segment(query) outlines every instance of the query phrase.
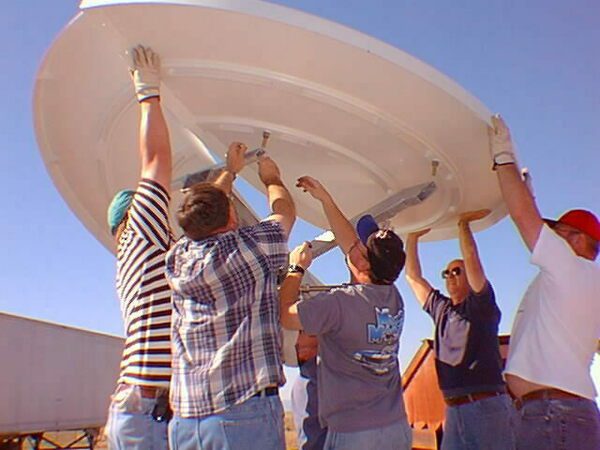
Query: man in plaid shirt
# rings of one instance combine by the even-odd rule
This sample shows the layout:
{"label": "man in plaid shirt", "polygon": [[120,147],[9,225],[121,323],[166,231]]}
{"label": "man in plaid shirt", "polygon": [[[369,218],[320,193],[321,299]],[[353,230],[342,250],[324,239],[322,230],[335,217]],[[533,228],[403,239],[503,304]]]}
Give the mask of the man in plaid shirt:
{"label": "man in plaid shirt", "polygon": [[175,415],[168,428],[171,447],[181,450],[203,448],[281,450],[285,448],[282,405],[278,395],[278,387],[285,382],[281,361],[281,331],[279,323],[279,306],[276,281],[278,268],[287,263],[287,238],[295,220],[295,206],[288,191],[282,183],[277,165],[268,157],[259,160],[259,175],[266,188],[272,214],[255,226],[238,228],[237,216],[230,198],[233,180],[244,164],[245,144],[233,143],[229,149],[226,169],[214,183],[197,183],[187,193],[176,216],[185,236],[168,252],[166,275],[173,290],[172,336],[173,370],[170,401]]}

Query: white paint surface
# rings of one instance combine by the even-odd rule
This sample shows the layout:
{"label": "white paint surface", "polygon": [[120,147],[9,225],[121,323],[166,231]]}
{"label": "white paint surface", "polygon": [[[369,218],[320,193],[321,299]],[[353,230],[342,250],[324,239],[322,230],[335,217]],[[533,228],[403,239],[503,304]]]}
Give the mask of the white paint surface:
{"label": "white paint surface", "polygon": [[[353,217],[399,190],[434,179],[439,189],[424,203],[399,213],[390,223],[401,233],[424,227],[434,228],[426,239],[446,239],[455,236],[458,212],[488,207],[494,213],[474,226],[476,230],[489,227],[506,214],[488,154],[486,129],[490,111],[450,79],[410,55],[356,31],[301,12],[259,1],[192,0],[150,2],[83,1],[83,10],[55,40],[40,68],[35,86],[34,109],[36,133],[43,158],[61,194],[90,231],[109,248],[113,247],[105,225],[105,209],[116,190],[134,186],[138,177],[137,136],[138,111],[128,73],[128,49],[142,42],[160,53],[163,63],[163,100],[173,145],[175,178],[198,169],[223,156],[228,143],[233,140],[245,141],[251,148],[259,145],[264,128],[272,132],[268,150],[281,167],[284,180],[293,192],[299,216],[320,227],[327,225],[316,201],[293,187],[297,177],[308,173],[323,181],[348,216]],[[240,174],[262,190],[254,166]],[[435,159],[440,162],[435,178],[430,167]],[[180,202],[175,194],[173,209]]]}

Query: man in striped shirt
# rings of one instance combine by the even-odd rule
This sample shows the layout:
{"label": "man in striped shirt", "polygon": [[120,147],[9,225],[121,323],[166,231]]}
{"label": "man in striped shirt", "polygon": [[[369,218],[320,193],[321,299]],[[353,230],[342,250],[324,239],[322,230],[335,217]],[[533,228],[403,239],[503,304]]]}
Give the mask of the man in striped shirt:
{"label": "man in striped shirt", "polygon": [[238,228],[236,214],[229,196],[235,174],[243,167],[243,151],[232,159],[230,147],[227,167],[215,184],[201,183],[194,185],[186,195],[177,214],[177,220],[186,235],[168,252],[166,274],[173,290],[173,374],[171,390],[171,403],[174,413],[169,429],[170,446],[180,450],[209,449],[244,449],[283,450],[285,446],[283,423],[283,410],[277,388],[285,382],[281,361],[281,334],[277,288],[277,272],[279,267],[287,263],[287,238],[295,219],[295,207],[290,195],[282,182],[278,168],[270,158],[259,160],[259,176],[266,188],[272,214],[257,225]]}
{"label": "man in striped shirt", "polygon": [[124,190],[116,194],[108,210],[108,224],[117,244],[117,268],[116,285],[125,324],[126,338],[117,388],[112,398],[106,430],[109,446],[113,450],[130,450],[167,449],[168,395],[171,373],[170,329],[171,315],[171,292],[164,274],[166,253],[173,241],[168,219],[169,191],[171,180],[171,153],[168,130],[160,105],[160,59],[151,49],[140,46],[133,50],[133,65],[132,76],[141,113],[139,134],[141,167],[141,177],[136,191]]}

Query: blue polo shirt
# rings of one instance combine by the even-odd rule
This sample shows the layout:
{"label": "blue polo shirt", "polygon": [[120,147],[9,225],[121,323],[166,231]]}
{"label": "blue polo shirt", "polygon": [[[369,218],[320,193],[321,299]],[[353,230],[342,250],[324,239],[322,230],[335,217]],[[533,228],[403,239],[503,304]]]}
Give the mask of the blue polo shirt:
{"label": "blue polo shirt", "polygon": [[453,305],[450,299],[436,290],[431,289],[423,309],[433,318],[435,325],[435,333],[434,348],[436,357],[435,362],[439,385],[445,397],[455,397],[472,393],[505,389],[502,374],[502,363],[500,355],[498,337],[498,327],[501,316],[491,284],[487,282],[483,290],[479,293],[470,292],[466,299],[458,305]]}

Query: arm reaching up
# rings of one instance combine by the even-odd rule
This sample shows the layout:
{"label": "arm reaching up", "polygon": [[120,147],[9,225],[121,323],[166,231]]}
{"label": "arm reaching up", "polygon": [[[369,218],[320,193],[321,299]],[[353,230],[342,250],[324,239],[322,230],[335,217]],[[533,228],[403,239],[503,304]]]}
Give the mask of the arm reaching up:
{"label": "arm reaching up", "polygon": [[428,296],[432,289],[432,287],[428,281],[423,277],[418,252],[418,239],[429,232],[429,229],[425,229],[417,232],[410,233],[407,238],[406,245],[406,256],[405,275],[408,283],[421,306],[424,306]]}
{"label": "arm reaching up", "polygon": [[[367,249],[360,240],[356,231],[350,222],[340,210],[330,194],[319,181],[309,176],[303,176],[298,179],[296,186],[307,192],[314,198],[320,201],[324,212],[337,242],[342,252],[350,258],[359,271],[364,272],[369,270],[370,265],[367,256]],[[350,252],[355,249],[357,251]]]}
{"label": "arm reaching up", "polygon": [[300,287],[303,275],[312,262],[312,251],[308,242],[304,242],[303,244],[297,247],[290,253],[289,257],[290,267],[280,288],[280,317],[281,325],[286,328],[296,330],[301,330],[302,326],[299,319],[296,303],[298,299]]}
{"label": "arm reaching up", "polygon": [[470,222],[482,219],[490,214],[491,210],[479,210],[461,214],[458,223],[460,247],[464,262],[467,280],[472,291],[479,294],[484,288],[487,280],[480,260],[477,248],[470,226]]}
{"label": "arm reaching up", "polygon": [[139,135],[141,167],[141,177],[159,182],[169,193],[171,180],[172,165],[170,141],[167,125],[160,104],[160,57],[148,47],[138,46],[132,50],[132,77],[141,112]]}
{"label": "arm reaching up", "polygon": [[272,212],[273,213],[264,220],[273,220],[279,222],[285,233],[288,237],[293,226],[296,216],[295,204],[289,192],[282,182],[279,169],[275,162],[269,157],[261,157],[258,162],[259,172],[259,176],[266,188],[269,204]]}
{"label": "arm reaching up", "polygon": [[497,174],[501,192],[511,217],[530,251],[534,248],[543,225],[543,221],[531,192],[519,172],[514,154],[514,148],[508,127],[500,116],[492,116],[493,127],[487,128],[490,140],[490,148],[494,162],[494,169]]}

